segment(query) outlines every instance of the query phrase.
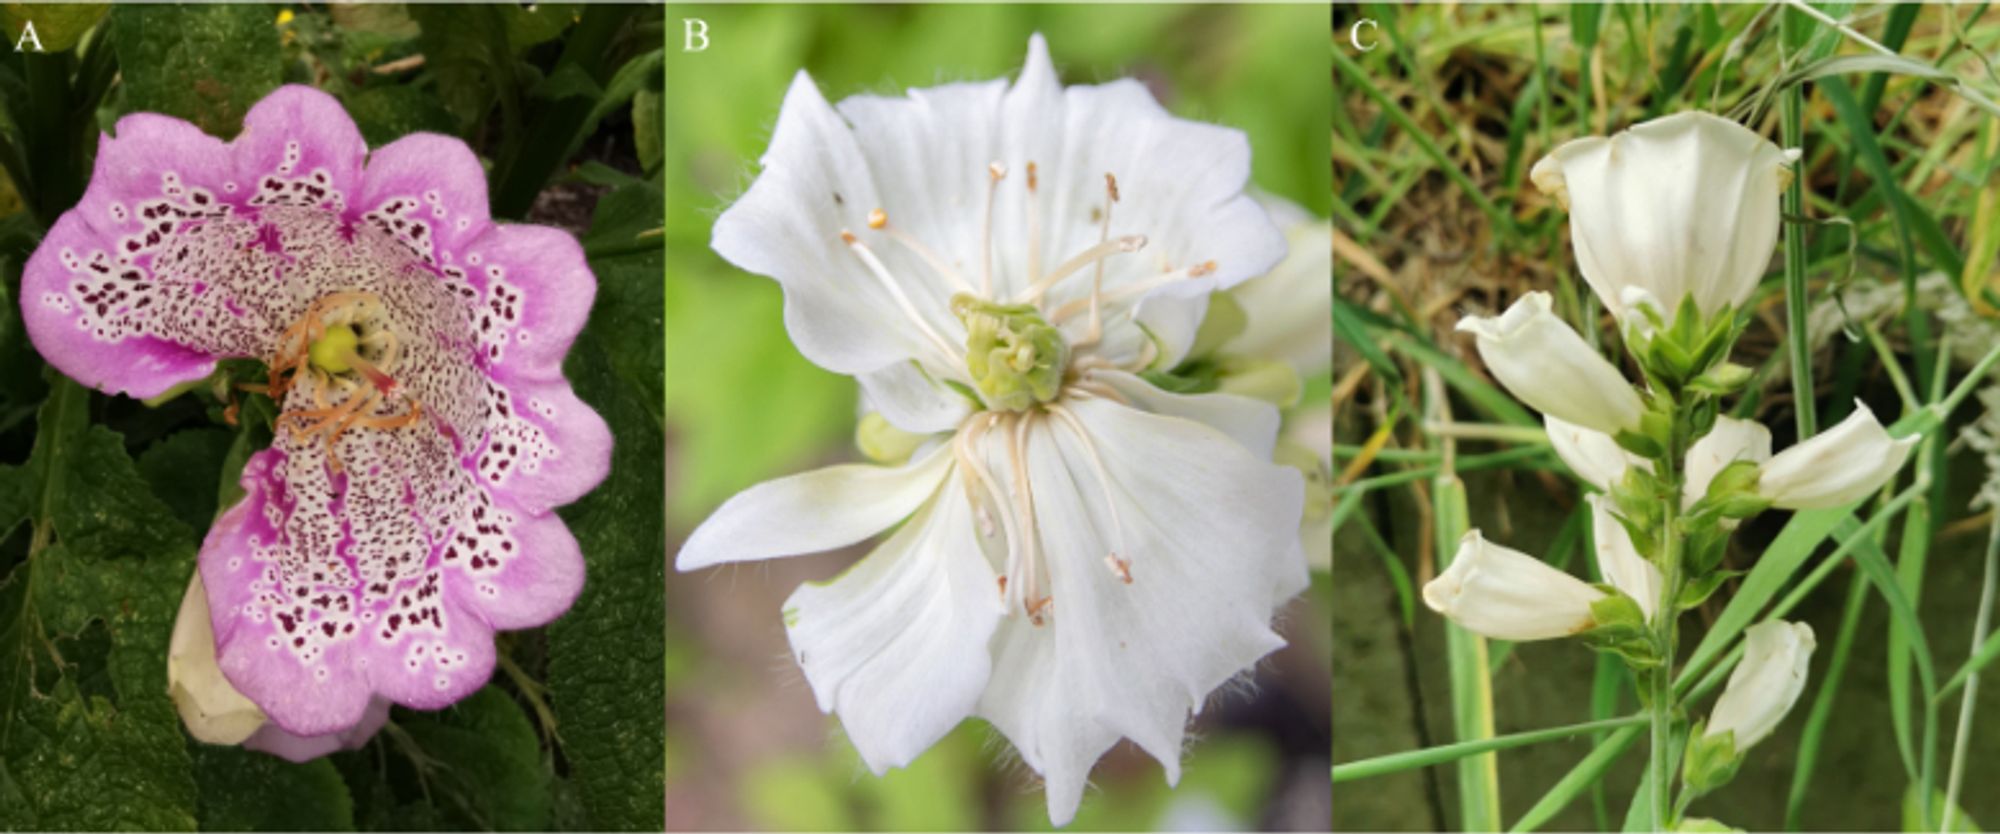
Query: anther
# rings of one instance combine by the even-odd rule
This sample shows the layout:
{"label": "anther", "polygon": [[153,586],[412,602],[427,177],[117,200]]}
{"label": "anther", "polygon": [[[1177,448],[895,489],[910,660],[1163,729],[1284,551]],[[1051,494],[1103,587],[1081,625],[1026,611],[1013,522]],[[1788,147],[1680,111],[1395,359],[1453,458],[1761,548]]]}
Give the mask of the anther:
{"label": "anther", "polygon": [[1106,563],[1114,575],[1124,584],[1132,584],[1133,580],[1130,570],[1130,560],[1122,559],[1115,553],[1109,553],[1105,558]]}
{"label": "anther", "polygon": [[875,208],[870,211],[867,218],[867,224],[870,229],[881,230],[888,224],[888,218],[885,211],[880,208]]}

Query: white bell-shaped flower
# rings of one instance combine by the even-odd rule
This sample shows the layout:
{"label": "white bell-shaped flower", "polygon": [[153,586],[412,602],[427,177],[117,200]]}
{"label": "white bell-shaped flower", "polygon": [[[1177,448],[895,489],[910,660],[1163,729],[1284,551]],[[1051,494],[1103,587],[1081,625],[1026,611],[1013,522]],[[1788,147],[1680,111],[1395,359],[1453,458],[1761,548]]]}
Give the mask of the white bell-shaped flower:
{"label": "white bell-shaped flower", "polygon": [[1520,641],[1566,637],[1590,628],[1595,623],[1590,606],[1606,595],[1599,589],[1520,551],[1487,542],[1476,529],[1462,537],[1457,552],[1447,570],[1422,588],[1426,605],[1467,629],[1492,638]]}
{"label": "white bell-shaped flower", "polygon": [[1712,315],[1725,306],[1740,307],[1755,288],[1771,260],[1780,223],[1780,193],[1788,182],[1796,151],[1786,151],[1734,121],[1703,112],[1685,112],[1638,124],[1614,136],[1582,138],[1563,144],[1533,166],[1530,176],[1535,185],[1569,210],[1572,242],[1581,273],[1606,307],[1625,318],[1628,286],[1642,288],[1671,312],[1690,294],[1704,315]]}
{"label": "white bell-shaped flower", "polygon": [[1531,292],[1516,301],[1499,317],[1470,317],[1460,320],[1456,329],[1476,334],[1479,353],[1490,371],[1515,397],[1535,409],[1570,424],[1610,434],[1638,429],[1644,406],[1638,394],[1615,366],[1591,348],[1574,329],[1551,311],[1551,298],[1547,292]]}
{"label": "white bell-shaped flower", "polygon": [[1740,752],[1747,749],[1770,734],[1800,696],[1806,684],[1810,657],[1816,645],[1812,628],[1804,623],[1769,620],[1750,627],[1745,633],[1745,654],[1730,677],[1724,692],[1717,701],[1706,727],[1705,735],[1713,737],[1733,730],[1735,749]]}
{"label": "white bell-shaped flower", "polygon": [[1892,438],[1865,404],[1857,401],[1856,410],[1839,424],[1777,454],[1760,468],[1757,492],[1778,507],[1797,510],[1838,507],[1860,499],[1876,491],[1899,470],[1921,437]]}
{"label": "white bell-shaped flower", "polygon": [[1611,502],[1603,496],[1591,495],[1586,498],[1592,509],[1593,536],[1599,571],[1605,581],[1635,600],[1647,622],[1651,622],[1659,602],[1664,580],[1660,570],[1638,552],[1627,530],[1614,514]]}

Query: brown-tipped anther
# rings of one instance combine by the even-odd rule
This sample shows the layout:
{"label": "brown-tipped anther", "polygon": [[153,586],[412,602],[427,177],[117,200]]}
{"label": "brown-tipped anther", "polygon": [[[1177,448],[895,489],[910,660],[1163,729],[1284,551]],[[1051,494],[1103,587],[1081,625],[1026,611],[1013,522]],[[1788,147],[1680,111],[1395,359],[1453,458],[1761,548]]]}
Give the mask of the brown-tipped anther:
{"label": "brown-tipped anther", "polygon": [[1007,167],[1000,162],[997,161],[989,163],[989,175],[992,181],[997,182],[1005,178],[1007,171]]}
{"label": "brown-tipped anther", "polygon": [[867,224],[870,229],[879,230],[884,228],[888,222],[888,218],[885,211],[879,207],[871,210],[867,217]]}
{"label": "brown-tipped anther", "polygon": [[840,233],[840,237],[845,244],[852,245],[857,242],[856,236],[850,231],[843,229]]}
{"label": "brown-tipped anther", "polygon": [[1053,599],[1049,596],[1045,596],[1038,599],[1026,601],[1024,605],[1024,609],[1031,623],[1036,626],[1042,626],[1045,622],[1045,616],[1052,605]]}
{"label": "brown-tipped anther", "polygon": [[1120,195],[1115,176],[1108,172],[1105,175],[1107,187],[1107,191],[1109,198],[1112,202],[1116,202],[1120,200]]}
{"label": "brown-tipped anther", "polygon": [[1210,260],[1191,268],[1188,273],[1190,278],[1201,277],[1215,272],[1217,268],[1215,260]]}
{"label": "brown-tipped anther", "polygon": [[1130,560],[1120,558],[1115,552],[1106,556],[1106,563],[1114,575],[1124,584],[1130,585],[1134,581],[1130,570]]}
{"label": "brown-tipped anther", "polygon": [[1037,166],[1035,162],[1029,161],[1026,167],[1026,182],[1027,188],[1030,192],[1034,192],[1038,187],[1038,181]]}

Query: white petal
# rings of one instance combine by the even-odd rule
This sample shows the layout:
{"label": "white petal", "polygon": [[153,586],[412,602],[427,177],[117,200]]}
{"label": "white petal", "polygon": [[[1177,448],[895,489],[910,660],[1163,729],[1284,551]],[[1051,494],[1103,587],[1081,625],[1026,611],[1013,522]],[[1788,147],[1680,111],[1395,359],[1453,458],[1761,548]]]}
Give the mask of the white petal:
{"label": "white petal", "polygon": [[1865,404],[1857,400],[1856,410],[1836,426],[1783,451],[1764,464],[1759,473],[1758,492],[1776,506],[1788,509],[1814,509],[1836,507],[1861,499],[1876,491],[1898,471],[1922,437],[1891,438]]}
{"label": "white petal", "polygon": [[[1003,627],[994,681],[980,707],[1049,781],[1050,816],[1059,823],[1070,816],[1092,762],[1118,737],[1128,737],[1163,764],[1170,782],[1176,779],[1185,723],[1215,689],[1284,643],[1269,627],[1275,607],[1304,587],[1307,574],[1297,535],[1304,488],[1298,471],[1256,459],[1227,437],[1194,421],[1148,414],[1106,400],[1076,402],[1072,409],[1100,455],[1109,484],[1097,475],[1084,441],[1065,424],[1045,419],[1031,433],[1027,458],[1053,605],[1046,625]],[[1106,564],[1113,553],[1129,561],[1130,584]]]}
{"label": "white petal", "polygon": [[1544,415],[1545,429],[1553,448],[1568,467],[1587,483],[1607,492],[1624,477],[1625,471],[1629,466],[1638,466],[1651,472],[1651,462],[1626,451],[1609,435],[1566,422],[1555,416]]}
{"label": "white petal", "polygon": [[1657,609],[1664,579],[1659,569],[1637,551],[1626,528],[1615,517],[1609,500],[1602,495],[1590,495],[1585,498],[1591,504],[1594,542],[1599,571],[1605,581],[1634,599],[1649,623]]}
{"label": "white petal", "polygon": [[1532,408],[1578,426],[1609,434],[1638,429],[1643,402],[1617,368],[1591,348],[1575,330],[1551,312],[1551,297],[1545,292],[1530,292],[1515,302],[1498,318],[1470,317],[1461,320],[1456,329],[1475,333],[1480,354],[1492,374],[1516,397]]}
{"label": "white petal", "polygon": [[1422,593],[1427,606],[1469,630],[1489,637],[1519,641],[1551,639],[1573,635],[1592,626],[1591,605],[1605,595],[1598,589],[1525,553],[1486,542],[1476,528],[1466,534],[1446,571],[1425,585]]}
{"label": "white petal", "polygon": [[838,465],[765,482],[732,497],[703,522],[683,545],[675,564],[680,571],[691,571],[727,562],[748,561],[823,551],[862,541],[903,519],[938,491],[950,468],[951,456],[943,444],[915,456],[910,463],[894,468],[861,464]]}
{"label": "white petal", "polygon": [[167,664],[167,677],[170,694],[191,736],[204,743],[226,745],[241,744],[266,723],[266,716],[257,706],[233,687],[223,675],[217,661],[211,613],[198,570],[191,579],[178,612],[171,636]]}
{"label": "white petal", "polygon": [[1162,390],[1134,375],[1122,371],[1094,370],[1088,376],[1107,383],[1137,408],[1143,411],[1194,420],[1228,435],[1254,456],[1265,460],[1271,458],[1280,424],[1280,413],[1276,407],[1264,401],[1224,393],[1176,394]]}
{"label": "white petal", "polygon": [[1624,315],[1623,287],[1638,286],[1650,291],[1671,311],[1690,293],[1704,314],[1713,314],[1725,305],[1742,306],[1772,259],[1779,223],[1779,196],[1792,158],[1775,145],[1736,123],[1707,113],[1685,112],[1639,124],[1612,137],[1587,137],[1564,144],[1534,166],[1530,177],[1541,190],[1556,195],[1569,210],[1572,242],[1581,272],[1607,308]]}
{"label": "white petal", "polygon": [[1248,281],[1230,290],[1246,315],[1245,331],[1228,343],[1229,352],[1287,361],[1304,378],[1329,370],[1332,361],[1331,274],[1332,229],[1330,222],[1315,218],[1298,207],[1279,198],[1263,195],[1261,203],[1284,225],[1289,254],[1268,274]]}
{"label": "white petal", "polygon": [[1705,731],[1707,735],[1717,735],[1734,730],[1736,750],[1745,750],[1770,734],[1800,696],[1807,681],[1811,653],[1816,645],[1812,629],[1808,624],[1769,620],[1746,629],[1744,656],[1732,673],[1723,694],[1718,698]]}
{"label": "white petal", "polygon": [[1722,469],[1737,461],[1749,461],[1761,464],[1771,458],[1772,439],[1769,429],[1755,421],[1719,416],[1709,433],[1695,443],[1686,454],[1683,499],[1684,506],[1690,506],[1705,495],[1712,480]]}
{"label": "white petal", "polygon": [[1003,612],[996,577],[979,550],[969,505],[960,492],[945,490],[873,552],[831,582],[803,584],[786,602],[785,619],[792,648],[823,711],[836,714],[867,765],[879,776],[891,767],[905,766],[971,713],[987,682],[991,664],[987,643]]}
{"label": "white petal", "polygon": [[862,400],[897,428],[917,434],[931,434],[952,430],[971,412],[972,404],[965,396],[945,386],[929,375],[916,362],[898,362],[876,371],[856,376],[863,390]]}
{"label": "white petal", "polygon": [[[843,230],[866,230],[869,210],[884,205],[867,161],[850,128],[825,100],[807,74],[800,72],[788,91],[759,175],[745,194],[718,218],[713,229],[712,248],[739,268],[776,279],[784,289],[786,327],[802,354],[832,371],[854,375],[913,358],[935,359],[936,348],[871,271],[841,240]],[[923,274],[909,267],[906,254],[889,247],[874,246],[920,316],[947,341],[958,324]]]}

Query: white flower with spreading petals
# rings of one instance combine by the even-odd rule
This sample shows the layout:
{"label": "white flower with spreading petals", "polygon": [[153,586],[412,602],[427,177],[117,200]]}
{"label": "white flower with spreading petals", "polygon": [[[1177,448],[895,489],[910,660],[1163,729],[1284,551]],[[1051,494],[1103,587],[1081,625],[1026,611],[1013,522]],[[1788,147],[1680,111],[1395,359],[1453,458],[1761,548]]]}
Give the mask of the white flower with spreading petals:
{"label": "white flower with spreading petals", "polygon": [[1279,416],[1273,406],[1238,396],[1167,394],[1137,374],[1174,365],[1187,351],[1211,293],[1267,271],[1285,255],[1285,239],[1245,189],[1250,147],[1241,132],[1173,118],[1135,81],[1062,88],[1040,37],[1033,38],[1021,78],[913,90],[903,97],[856,96],[831,107],[803,72],[788,92],[758,179],[714,225],[714,249],[738,266],[780,282],[790,337],[815,364],[859,378],[869,402],[897,429],[930,436],[899,468],[847,464],[770,481],[733,497],[691,535],[676,559],[680,570],[823,551],[894,531],[846,574],[797,589],[783,611],[790,642],[822,709],[836,715],[873,771],[905,765],[968,715],[992,721],[1046,780],[1049,816],[1058,825],[1073,818],[1093,763],[1121,738],[1130,738],[1177,778],[1186,721],[1215,689],[1284,643],[1271,627],[1274,611],[1307,584],[1298,535],[1304,488],[1299,470],[1271,462]]}

